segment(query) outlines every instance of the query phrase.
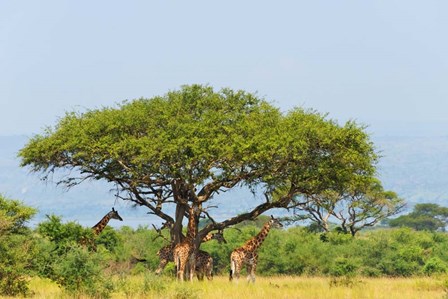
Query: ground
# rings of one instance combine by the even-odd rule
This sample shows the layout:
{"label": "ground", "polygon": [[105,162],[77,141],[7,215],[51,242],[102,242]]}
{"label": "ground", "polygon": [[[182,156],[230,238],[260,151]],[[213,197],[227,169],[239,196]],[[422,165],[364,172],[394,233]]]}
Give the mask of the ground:
{"label": "ground", "polygon": [[[157,277],[152,274],[143,274],[135,276],[114,277],[113,282],[116,290],[111,294],[112,298],[197,298],[215,298],[219,299],[244,298],[292,298],[321,299],[325,298],[338,299],[393,299],[404,298],[408,299],[427,298],[435,299],[448,297],[447,287],[448,277],[444,276],[433,278],[357,278],[347,281],[342,280],[334,285],[331,278],[313,277],[257,277],[256,284],[248,284],[244,278],[237,283],[230,283],[227,277],[220,276],[209,282],[178,282],[168,277]],[[70,296],[63,295],[61,290],[51,281],[39,279],[33,279],[30,285],[35,294],[32,298],[69,298]]]}

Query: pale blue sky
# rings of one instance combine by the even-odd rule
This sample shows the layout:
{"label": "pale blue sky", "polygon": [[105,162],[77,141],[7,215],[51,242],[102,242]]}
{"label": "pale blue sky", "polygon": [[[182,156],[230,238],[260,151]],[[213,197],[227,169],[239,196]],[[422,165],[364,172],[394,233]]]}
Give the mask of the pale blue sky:
{"label": "pale blue sky", "polygon": [[177,1],[0,1],[0,135],[31,134],[42,132],[43,127],[54,124],[66,111],[109,106],[126,99],[159,95],[185,84],[199,83],[208,84],[216,88],[227,87],[255,92],[286,110],[294,106],[314,108],[342,121],[352,118],[369,125],[374,134],[401,134],[411,129],[419,134],[448,134],[448,1]]}

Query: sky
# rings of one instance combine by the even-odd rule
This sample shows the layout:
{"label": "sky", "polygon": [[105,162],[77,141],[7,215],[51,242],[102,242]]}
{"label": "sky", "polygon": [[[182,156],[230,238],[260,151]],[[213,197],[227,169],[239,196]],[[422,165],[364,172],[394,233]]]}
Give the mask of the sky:
{"label": "sky", "polygon": [[448,2],[444,1],[235,1],[44,1],[6,1],[0,1],[0,136],[19,135],[31,136],[42,132],[45,127],[54,125],[68,111],[80,111],[115,105],[123,100],[162,95],[185,84],[207,84],[217,89],[228,87],[256,93],[286,111],[295,106],[315,109],[342,122],[353,119],[368,126],[373,134],[386,134],[448,135],[448,41],[446,34],[448,27]]}

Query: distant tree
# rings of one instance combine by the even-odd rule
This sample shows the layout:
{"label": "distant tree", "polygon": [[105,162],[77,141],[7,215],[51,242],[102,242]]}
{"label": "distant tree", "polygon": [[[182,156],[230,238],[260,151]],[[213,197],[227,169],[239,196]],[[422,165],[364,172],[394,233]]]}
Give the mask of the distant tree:
{"label": "distant tree", "polygon": [[409,214],[400,216],[394,219],[389,219],[388,224],[392,227],[408,227],[412,228],[416,230],[441,231],[445,231],[448,219],[448,208],[437,205],[439,204],[427,203],[423,203],[421,204],[416,204],[413,211]]}
{"label": "distant tree", "polygon": [[[285,113],[255,95],[242,91],[223,89],[218,92],[207,86],[190,85],[162,96],[125,102],[115,108],[104,108],[83,113],[69,113],[59,121],[55,127],[46,129],[43,134],[34,136],[19,154],[22,160],[22,166],[30,166],[33,171],[42,172],[44,178],[52,177],[58,183],[69,187],[77,185],[89,179],[107,181],[117,189],[119,198],[149,209],[149,212],[172,224],[171,236],[175,244],[182,239],[182,221],[187,218],[190,208],[194,206],[196,225],[201,216],[209,218],[210,222],[199,229],[196,235],[196,244],[210,231],[225,228],[256,217],[270,209],[279,208],[290,208],[303,204],[301,195],[322,194],[323,190],[348,188],[356,181],[367,181],[374,175],[377,159],[374,147],[363,127],[351,121],[342,126],[314,111],[307,111],[297,108]],[[211,198],[216,198],[220,192],[230,190],[236,186],[246,186],[265,196],[265,201],[250,209],[221,221],[215,221],[212,211],[206,206]],[[53,175],[56,170],[62,170],[63,177]]]}
{"label": "distant tree", "polygon": [[35,215],[36,211],[35,209],[24,205],[23,203],[17,200],[12,200],[7,198],[0,194],[0,236],[11,234],[18,234],[22,233],[27,230],[26,223],[28,221]]}
{"label": "distant tree", "polygon": [[373,226],[384,219],[399,212],[404,206],[404,201],[393,192],[384,190],[379,180],[373,178],[370,182],[357,182],[349,188],[339,190],[326,190],[322,193],[309,196],[304,204],[296,207],[297,216],[292,218],[293,220],[306,219],[311,221],[320,228],[323,232],[329,232],[332,226],[339,226],[341,232],[349,233],[353,236],[363,228]]}

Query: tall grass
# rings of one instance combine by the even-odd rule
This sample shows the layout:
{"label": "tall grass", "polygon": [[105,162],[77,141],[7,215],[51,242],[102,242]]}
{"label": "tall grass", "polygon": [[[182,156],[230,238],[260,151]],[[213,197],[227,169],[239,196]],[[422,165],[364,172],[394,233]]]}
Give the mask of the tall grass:
{"label": "tall grass", "polygon": [[[248,284],[244,278],[237,283],[230,283],[227,277],[215,277],[213,281],[178,282],[167,276],[158,277],[151,274],[142,274],[134,276],[113,277],[111,282],[114,288],[110,298],[157,298],[178,299],[211,298],[223,299],[238,298],[277,298],[320,299],[324,298],[339,299],[388,299],[447,298],[447,277],[425,278],[356,278],[349,284],[331,284],[331,278],[313,277],[257,277],[256,284]],[[66,294],[55,284],[48,280],[33,278],[29,286],[34,293],[33,298],[71,298],[70,294]],[[89,298],[80,294],[79,298]]]}

